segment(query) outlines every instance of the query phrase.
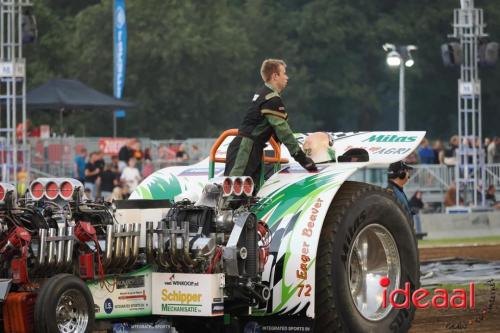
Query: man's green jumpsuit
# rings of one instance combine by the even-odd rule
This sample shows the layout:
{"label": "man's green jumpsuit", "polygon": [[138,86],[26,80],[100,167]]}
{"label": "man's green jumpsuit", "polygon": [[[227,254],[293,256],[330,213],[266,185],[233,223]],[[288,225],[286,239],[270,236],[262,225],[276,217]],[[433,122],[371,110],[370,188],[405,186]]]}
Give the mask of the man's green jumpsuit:
{"label": "man's green jumpsuit", "polygon": [[253,98],[252,103],[239,129],[239,134],[229,145],[226,156],[226,166],[224,174],[227,176],[251,176],[254,180],[255,184],[258,184],[261,162],[263,151],[267,141],[273,136],[277,141],[285,144],[292,156],[300,163],[307,161],[314,165],[313,161],[307,158],[298,144],[287,121],[287,114],[285,111],[285,107],[279,94],[271,85],[267,84],[257,90]]}

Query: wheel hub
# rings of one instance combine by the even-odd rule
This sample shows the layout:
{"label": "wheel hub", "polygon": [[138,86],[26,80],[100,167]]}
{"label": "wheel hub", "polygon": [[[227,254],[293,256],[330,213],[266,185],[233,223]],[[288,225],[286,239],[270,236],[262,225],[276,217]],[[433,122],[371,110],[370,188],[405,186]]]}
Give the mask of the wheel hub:
{"label": "wheel hub", "polygon": [[88,310],[84,296],[76,290],[71,289],[64,292],[59,299],[56,308],[56,318],[59,331],[65,333],[84,333],[87,327],[89,316]]}
{"label": "wheel hub", "polygon": [[395,240],[387,229],[379,224],[370,224],[362,229],[356,236],[349,251],[348,260],[348,279],[352,299],[357,309],[362,316],[368,320],[375,321],[385,318],[393,308],[388,300],[387,307],[382,307],[383,292],[384,288],[380,285],[380,280],[385,277],[389,278],[391,282],[386,289],[387,301],[389,298],[390,292],[399,286],[401,275],[401,267],[399,253]]}

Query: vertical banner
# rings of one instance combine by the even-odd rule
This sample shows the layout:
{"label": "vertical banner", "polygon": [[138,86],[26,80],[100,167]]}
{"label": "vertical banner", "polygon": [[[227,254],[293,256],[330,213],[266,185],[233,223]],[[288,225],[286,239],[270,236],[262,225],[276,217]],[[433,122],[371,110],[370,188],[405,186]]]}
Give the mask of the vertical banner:
{"label": "vertical banner", "polygon": [[[122,96],[125,78],[127,47],[127,31],[125,9],[125,0],[114,0],[114,10],[113,14],[114,28],[114,78],[113,86],[115,98],[121,99]],[[125,111],[121,110],[116,110],[114,114],[114,136],[116,136],[116,118],[125,116]]]}

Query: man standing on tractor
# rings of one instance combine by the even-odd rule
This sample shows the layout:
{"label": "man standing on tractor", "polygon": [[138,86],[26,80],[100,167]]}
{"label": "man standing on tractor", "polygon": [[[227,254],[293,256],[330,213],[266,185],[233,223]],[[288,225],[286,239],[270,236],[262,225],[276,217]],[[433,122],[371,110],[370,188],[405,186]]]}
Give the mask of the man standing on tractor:
{"label": "man standing on tractor", "polygon": [[260,73],[264,82],[263,86],[257,90],[253,97],[252,102],[239,129],[239,134],[229,145],[226,156],[226,165],[224,175],[229,176],[252,176],[256,185],[258,182],[263,151],[267,141],[273,136],[279,142],[284,143],[292,156],[302,167],[309,171],[317,171],[316,165],[313,160],[306,156],[295,138],[287,120],[288,116],[280,94],[287,85],[288,77],[286,73],[286,65],[283,60],[275,59],[266,59],[262,64]]}

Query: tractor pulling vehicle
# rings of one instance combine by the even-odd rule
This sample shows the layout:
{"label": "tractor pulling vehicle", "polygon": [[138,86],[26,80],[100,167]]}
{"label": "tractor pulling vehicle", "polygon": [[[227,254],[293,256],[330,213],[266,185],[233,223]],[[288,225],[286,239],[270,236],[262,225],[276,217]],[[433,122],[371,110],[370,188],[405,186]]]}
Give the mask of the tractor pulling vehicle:
{"label": "tractor pulling vehicle", "polygon": [[414,150],[424,136],[425,132],[375,132],[298,134],[297,138],[308,155],[317,162],[318,172],[308,172],[289,160],[287,153],[273,140],[263,159],[262,175],[258,185],[249,177],[223,177],[225,149],[237,131],[229,129],[217,140],[208,159],[191,166],[172,167],[159,170],[143,181],[128,200],[110,204],[86,200],[81,182],[66,178],[39,178],[32,183],[25,198],[16,198],[15,187],[0,183],[0,295],[4,332],[89,332],[118,325],[151,322],[151,326],[134,331],[170,331],[192,332],[201,330],[247,332],[406,332],[410,327],[415,308],[382,307],[382,295],[410,283],[412,290],[419,288],[419,267],[417,247],[411,219],[391,194],[378,187],[350,180],[358,170],[375,165],[385,165],[405,158]]}

